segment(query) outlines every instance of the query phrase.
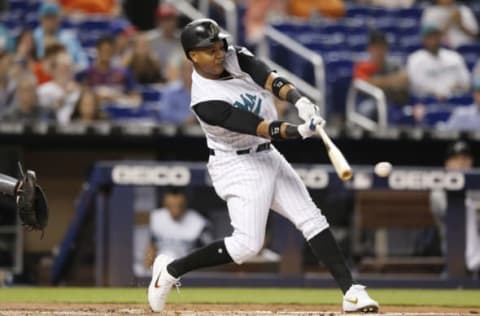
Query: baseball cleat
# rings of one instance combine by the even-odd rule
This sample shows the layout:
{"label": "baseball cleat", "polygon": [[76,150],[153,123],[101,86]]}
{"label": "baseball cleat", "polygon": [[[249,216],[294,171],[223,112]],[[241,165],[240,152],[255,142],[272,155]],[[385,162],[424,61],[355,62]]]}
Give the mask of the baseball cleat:
{"label": "baseball cleat", "polygon": [[351,286],[349,290],[345,294],[343,300],[343,311],[346,313],[356,312],[365,313],[374,313],[378,312],[379,308],[379,304],[369,296],[365,289],[365,286],[356,284]]}
{"label": "baseball cleat", "polygon": [[166,268],[167,266],[173,259],[167,256],[163,255],[158,255],[155,259],[152,270],[152,278],[148,288],[148,300],[150,308],[154,312],[161,312],[165,305],[169,292],[173,285],[179,286],[179,279],[175,278],[169,274]]}

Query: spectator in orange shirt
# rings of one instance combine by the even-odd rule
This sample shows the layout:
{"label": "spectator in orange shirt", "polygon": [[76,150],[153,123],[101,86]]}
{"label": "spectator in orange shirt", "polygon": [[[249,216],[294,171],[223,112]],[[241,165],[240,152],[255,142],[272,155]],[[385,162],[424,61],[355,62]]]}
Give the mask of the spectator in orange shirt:
{"label": "spectator in orange shirt", "polygon": [[33,73],[34,73],[38,83],[40,85],[49,81],[52,80],[51,71],[53,62],[55,58],[58,53],[66,51],[64,46],[58,43],[54,43],[46,47],[45,51],[45,55],[43,59],[36,62],[33,66]]}
{"label": "spectator in orange shirt", "polygon": [[357,62],[354,66],[354,79],[361,79],[383,90],[385,93],[388,103],[393,103],[399,105],[404,105],[408,100],[408,80],[403,65],[395,61],[388,58],[388,44],[387,39],[384,33],[377,31],[372,31],[369,36],[369,42],[367,50],[369,58],[365,61]]}
{"label": "spectator in orange shirt", "polygon": [[288,8],[289,14],[297,17],[304,18],[309,18],[313,15],[318,14],[325,17],[332,18],[339,18],[345,16],[345,6],[342,0],[304,0],[300,1],[296,0],[290,0],[288,3]]}
{"label": "spectator in orange shirt", "polygon": [[121,12],[119,4],[119,0],[57,0],[62,7],[67,13],[75,13],[98,14],[113,15],[117,16]]}

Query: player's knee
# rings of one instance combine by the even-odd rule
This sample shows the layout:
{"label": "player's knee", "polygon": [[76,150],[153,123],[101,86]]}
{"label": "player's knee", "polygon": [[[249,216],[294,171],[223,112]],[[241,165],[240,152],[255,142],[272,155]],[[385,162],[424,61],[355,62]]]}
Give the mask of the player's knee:
{"label": "player's knee", "polygon": [[264,242],[263,238],[258,240],[244,236],[233,235],[225,240],[226,245],[230,255],[236,264],[241,264],[255,256],[260,252],[263,247]]}
{"label": "player's knee", "polygon": [[306,240],[309,240],[315,236],[322,231],[328,228],[329,226],[328,222],[325,216],[319,212],[307,220],[303,221],[297,225],[297,228],[301,231],[303,235]]}

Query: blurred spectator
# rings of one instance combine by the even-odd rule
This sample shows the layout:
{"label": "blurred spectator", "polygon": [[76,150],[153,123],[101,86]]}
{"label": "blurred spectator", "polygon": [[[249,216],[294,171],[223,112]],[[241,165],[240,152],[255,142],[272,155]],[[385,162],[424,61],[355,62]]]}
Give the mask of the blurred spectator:
{"label": "blurred spectator", "polygon": [[66,51],[63,45],[56,43],[47,46],[45,50],[45,55],[43,59],[36,61],[33,67],[33,71],[37,79],[39,85],[47,82],[52,80],[51,72],[52,70],[52,64],[54,60],[56,55],[62,52]]}
{"label": "blurred spectator", "polygon": [[472,75],[474,81],[475,79],[476,78],[480,78],[480,58],[475,64],[473,69],[472,71]]}
{"label": "blurred spectator", "polygon": [[53,110],[57,113],[57,120],[61,122],[63,121],[65,116],[71,114],[78,99],[80,94],[80,86],[74,81],[73,64],[70,55],[66,52],[62,52],[55,55],[52,65],[52,80],[40,85],[37,90],[39,101],[39,106]]}
{"label": "blurred spectator", "polygon": [[447,49],[441,47],[441,33],[439,29],[434,26],[425,26],[422,28],[423,48],[413,53],[408,57],[407,66],[407,70],[411,91],[416,97],[434,97],[441,101],[457,94],[463,94],[469,91],[470,83],[470,76],[463,57],[455,51]]}
{"label": "blurred spectator", "polygon": [[385,34],[379,31],[372,31],[369,36],[368,52],[369,60],[358,62],[354,66],[354,78],[364,80],[373,85],[376,86],[384,91],[388,102],[398,105],[403,105],[407,103],[408,99],[408,80],[406,71],[401,63],[388,58],[388,42]]}
{"label": "blurred spectator", "polygon": [[14,59],[16,65],[20,71],[33,71],[36,60],[36,55],[35,44],[32,31],[27,29],[22,31],[18,37],[16,42],[16,46],[15,50]]}
{"label": "blurred spectator", "polygon": [[453,48],[466,44],[474,42],[479,32],[477,20],[472,10],[468,6],[457,4],[455,0],[436,0],[436,4],[429,6],[424,10],[422,18],[422,25],[433,25],[440,29],[443,33],[443,43]]}
{"label": "blurred spectator", "polygon": [[208,221],[195,210],[188,208],[187,203],[187,196],[183,191],[174,188],[169,190],[164,194],[163,201],[163,207],[152,211],[150,217],[151,243],[146,255],[146,266],[150,267],[156,255],[160,252],[174,258],[178,258],[187,254],[192,250],[210,243],[213,240]]}
{"label": "blurred spectator", "polygon": [[11,55],[4,51],[0,51],[0,114],[1,114],[8,110],[11,106],[13,102],[14,96],[15,91],[16,81],[12,78],[10,70],[12,59]]}
{"label": "blurred spectator", "polygon": [[127,66],[133,74],[137,82],[142,84],[146,84],[161,83],[165,81],[162,74],[162,70],[160,64],[151,49],[147,40],[143,36],[138,36],[135,40],[133,52],[132,52],[131,56],[127,62]]}
{"label": "blurred spectator", "polygon": [[415,4],[415,0],[357,0],[356,3],[364,5],[368,5],[380,7],[391,8],[408,8]]}
{"label": "blurred spectator", "polygon": [[3,120],[15,122],[15,121],[27,123],[32,123],[36,121],[45,121],[52,120],[54,117],[53,112],[38,106],[36,91],[36,80],[34,75],[29,73],[20,75],[16,88],[13,106],[11,108],[2,118]]}
{"label": "blurred spectator", "polygon": [[270,16],[281,16],[286,14],[287,10],[286,5],[286,1],[270,0],[245,0],[245,5],[246,11],[244,17],[243,24],[245,27],[245,36],[248,43],[252,45],[259,43],[263,38],[266,23],[269,19]]}
{"label": "blurred spectator", "polygon": [[114,37],[114,41],[115,51],[113,59],[113,65],[116,67],[126,67],[131,57],[133,49],[132,48],[134,41],[136,33],[136,29],[129,24],[122,21],[114,22],[112,28],[112,33]]}
{"label": "blurred spectator", "polygon": [[90,123],[101,120],[105,119],[105,114],[101,111],[99,101],[95,94],[86,88],[82,93],[75,106],[74,110],[69,120],[75,122]]}
{"label": "blurred spectator", "polygon": [[45,54],[45,48],[50,44],[55,43],[59,43],[65,46],[66,49],[72,57],[75,64],[78,69],[83,69],[87,67],[88,63],[88,59],[75,33],[67,30],[60,30],[60,7],[55,3],[45,2],[41,5],[39,13],[41,20],[40,26],[35,29],[34,34],[37,58],[42,59]]}
{"label": "blurred spectator", "polygon": [[[150,46],[156,54],[164,72],[162,75],[169,81],[177,79],[175,76],[179,73],[175,71],[175,66],[178,65],[178,61],[185,55],[180,44],[180,33],[178,29],[178,17],[176,9],[173,5],[164,3],[163,3],[158,7],[157,14],[157,25],[156,29],[149,31],[146,35],[150,44]],[[171,72],[171,74],[167,73],[167,70]]]}
{"label": "blurred spectator", "polygon": [[0,23],[0,51],[12,51],[14,47],[14,43],[9,31]]}
{"label": "blurred spectator", "polygon": [[135,91],[136,83],[134,77],[128,69],[120,67],[115,67],[112,65],[114,52],[114,42],[112,37],[106,36],[99,39],[96,45],[97,57],[93,64],[86,70],[78,74],[77,78],[80,82],[93,90],[96,96],[100,98],[100,102],[121,105],[137,107],[141,101],[140,95]]}
{"label": "blurred spectator", "polygon": [[190,109],[190,104],[191,98],[190,91],[191,87],[192,65],[188,60],[184,58],[181,65],[181,79],[178,80],[169,84],[164,90],[161,101],[159,114],[161,122],[179,125],[186,125],[195,123],[196,121]]}
{"label": "blurred spectator", "polygon": [[116,16],[121,13],[120,0],[58,0],[59,3],[66,12],[70,14],[82,13],[91,14],[102,14]]}
{"label": "blurred spectator", "polygon": [[288,0],[288,10],[289,14],[296,17],[305,18],[309,18],[316,15],[320,15],[324,17],[333,18],[339,18],[345,16],[345,6],[343,0],[305,0],[301,1],[295,0]]}
{"label": "blurred spectator", "polygon": [[464,107],[459,107],[454,110],[449,119],[444,126],[448,129],[459,130],[480,130],[480,77],[477,77],[473,84],[474,91],[473,94],[474,100],[474,104]]}
{"label": "blurred spectator", "polygon": [[[467,268],[473,271],[480,269],[480,237],[479,224],[480,216],[479,212],[480,208],[480,195],[478,191],[467,191],[467,195],[465,203],[466,213],[466,250],[465,257]],[[448,145],[446,155],[445,164],[445,168],[450,171],[458,171],[467,172],[473,168],[474,164],[474,158],[469,145],[463,141],[456,141]],[[447,247],[446,242],[446,227],[445,223],[448,204],[446,193],[444,190],[433,190],[430,197],[432,212],[439,225],[442,241],[442,248],[443,254],[446,254]]]}

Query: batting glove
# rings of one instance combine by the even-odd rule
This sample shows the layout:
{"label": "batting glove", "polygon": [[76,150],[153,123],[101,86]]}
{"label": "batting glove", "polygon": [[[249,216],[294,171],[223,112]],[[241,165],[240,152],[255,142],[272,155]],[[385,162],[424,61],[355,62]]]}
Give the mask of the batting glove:
{"label": "batting glove", "polygon": [[302,137],[304,139],[308,138],[316,134],[316,130],[317,126],[319,126],[323,127],[325,124],[325,120],[321,117],[317,115],[314,115],[310,120],[300,125],[298,125],[297,129],[299,133]]}
{"label": "batting glove", "polygon": [[297,108],[298,112],[298,116],[305,122],[309,121],[313,116],[318,115],[320,109],[307,98],[305,97],[300,97],[295,104],[296,109]]}

